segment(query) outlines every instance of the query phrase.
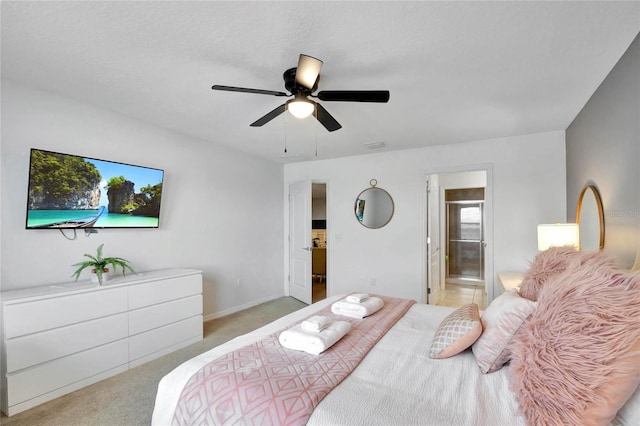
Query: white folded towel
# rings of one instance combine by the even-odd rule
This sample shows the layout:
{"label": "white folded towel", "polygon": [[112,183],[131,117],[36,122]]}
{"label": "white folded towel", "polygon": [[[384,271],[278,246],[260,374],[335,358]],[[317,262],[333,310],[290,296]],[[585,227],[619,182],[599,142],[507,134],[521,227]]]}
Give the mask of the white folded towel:
{"label": "white folded towel", "polygon": [[332,304],[331,309],[332,313],[355,318],[363,318],[376,312],[383,307],[384,303],[382,299],[374,296],[369,298],[361,303],[356,303],[350,302],[345,299],[339,301]]}
{"label": "white folded towel", "polygon": [[368,299],[369,298],[369,294],[365,293],[355,293],[345,297],[348,302],[356,303],[360,303]]}
{"label": "white folded towel", "polygon": [[303,330],[300,324],[293,327],[280,333],[279,338],[280,344],[285,348],[303,351],[312,354],[317,355],[325,351],[342,338],[351,328],[351,324],[346,321],[333,321],[320,332],[310,332]]}
{"label": "white folded towel", "polygon": [[306,320],[301,323],[302,330],[313,332],[319,332],[328,326],[332,322],[331,318],[324,316],[314,316]]}

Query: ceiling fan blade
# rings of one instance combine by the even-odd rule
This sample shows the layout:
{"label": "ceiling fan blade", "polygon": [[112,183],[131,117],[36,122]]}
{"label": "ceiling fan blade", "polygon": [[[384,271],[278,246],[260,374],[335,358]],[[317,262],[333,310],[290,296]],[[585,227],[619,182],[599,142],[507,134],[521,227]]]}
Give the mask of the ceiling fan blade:
{"label": "ceiling fan blade", "polygon": [[368,91],[333,91],[321,91],[315,96],[319,99],[325,101],[361,102],[370,102],[385,103],[389,101],[390,94],[389,91],[384,90]]}
{"label": "ceiling fan blade", "polygon": [[256,122],[250,124],[251,127],[258,127],[262,126],[275,118],[281,114],[286,111],[286,104],[282,104],[259,119],[255,121]]}
{"label": "ceiling fan blade", "polygon": [[318,103],[314,103],[316,104],[316,117],[319,122],[330,132],[343,128],[334,118],[323,106]]}
{"label": "ceiling fan blade", "polygon": [[296,83],[310,90],[312,90],[320,72],[323,62],[316,58],[304,54],[300,54],[296,74]]}
{"label": "ceiling fan blade", "polygon": [[256,94],[260,94],[278,96],[290,96],[283,92],[273,91],[267,90],[246,88],[229,86],[217,85],[212,86],[212,90],[219,90],[224,91],[239,92]]}

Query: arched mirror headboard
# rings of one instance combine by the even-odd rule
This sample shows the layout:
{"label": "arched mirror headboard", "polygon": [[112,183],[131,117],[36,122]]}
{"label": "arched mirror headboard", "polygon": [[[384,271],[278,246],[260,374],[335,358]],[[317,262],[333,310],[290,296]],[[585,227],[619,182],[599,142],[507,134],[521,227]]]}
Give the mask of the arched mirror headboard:
{"label": "arched mirror headboard", "polygon": [[587,185],[583,189],[580,194],[578,201],[576,215],[576,222],[579,226],[580,242],[580,250],[598,250],[604,248],[605,229],[604,226],[604,213],[602,201],[599,192],[595,186],[591,185]]}

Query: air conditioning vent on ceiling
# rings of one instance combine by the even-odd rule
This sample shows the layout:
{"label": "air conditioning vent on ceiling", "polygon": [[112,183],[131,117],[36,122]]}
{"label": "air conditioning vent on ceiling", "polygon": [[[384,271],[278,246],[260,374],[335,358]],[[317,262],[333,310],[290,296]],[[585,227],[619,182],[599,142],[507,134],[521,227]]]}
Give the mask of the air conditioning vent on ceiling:
{"label": "air conditioning vent on ceiling", "polygon": [[374,149],[380,149],[385,147],[386,146],[384,142],[374,142],[372,143],[367,143],[362,145],[365,147],[365,148],[373,150]]}

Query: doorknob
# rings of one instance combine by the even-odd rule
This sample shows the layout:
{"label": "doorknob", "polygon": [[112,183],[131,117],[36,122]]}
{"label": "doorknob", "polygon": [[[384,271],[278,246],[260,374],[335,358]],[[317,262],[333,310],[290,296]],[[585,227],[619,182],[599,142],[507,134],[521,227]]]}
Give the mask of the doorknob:
{"label": "doorknob", "polygon": [[311,247],[303,247],[303,250],[307,251],[311,251]]}

